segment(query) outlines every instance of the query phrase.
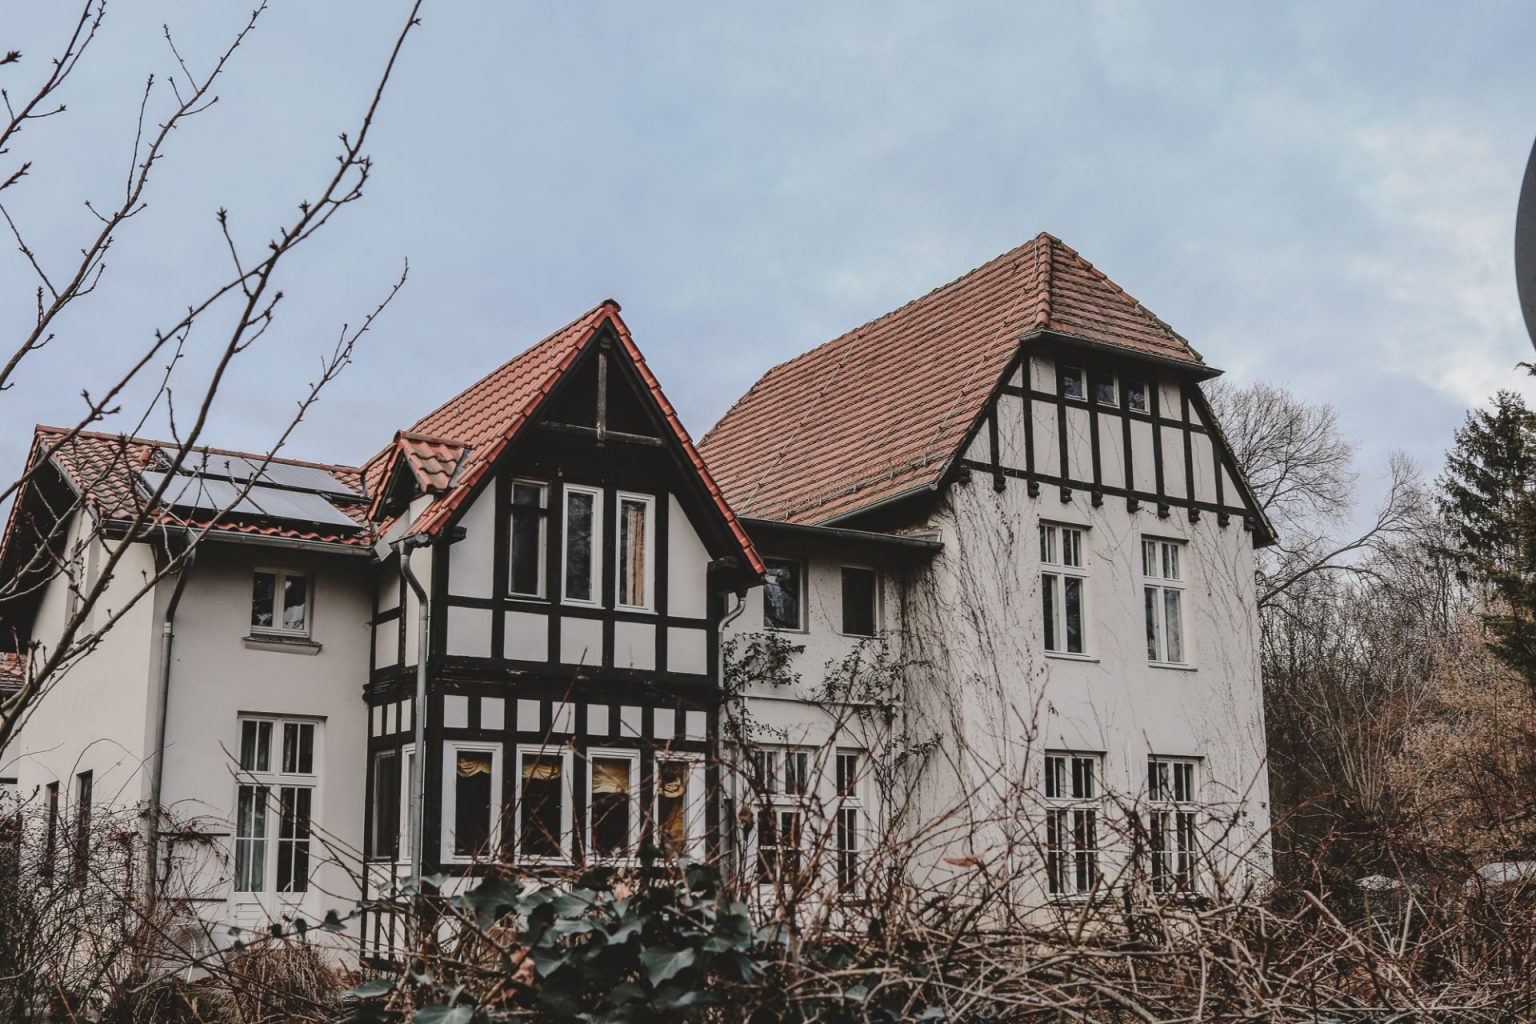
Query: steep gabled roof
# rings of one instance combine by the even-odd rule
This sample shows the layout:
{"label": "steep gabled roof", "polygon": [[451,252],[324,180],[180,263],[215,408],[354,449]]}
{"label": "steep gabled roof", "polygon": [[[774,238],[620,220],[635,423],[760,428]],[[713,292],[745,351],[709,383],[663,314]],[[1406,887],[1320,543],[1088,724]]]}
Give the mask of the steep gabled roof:
{"label": "steep gabled roof", "polygon": [[732,506],[743,516],[803,523],[823,523],[936,483],[1023,340],[1054,336],[1212,373],[1189,343],[1059,239],[1044,234],[912,302],[768,371],[704,437],[700,445]]}
{"label": "steep gabled roof", "polygon": [[[435,443],[457,446],[462,452],[456,476],[408,526],[406,534],[436,533],[449,523],[455,510],[464,503],[507,447],[519,436],[581,354],[605,328],[610,329],[635,368],[683,452],[756,574],[765,570],[752,544],[718,487],[623,322],[617,302],[609,299],[528,349],[419,420],[404,436],[434,439]],[[371,487],[377,485],[398,449],[394,444],[369,461],[364,473]]]}

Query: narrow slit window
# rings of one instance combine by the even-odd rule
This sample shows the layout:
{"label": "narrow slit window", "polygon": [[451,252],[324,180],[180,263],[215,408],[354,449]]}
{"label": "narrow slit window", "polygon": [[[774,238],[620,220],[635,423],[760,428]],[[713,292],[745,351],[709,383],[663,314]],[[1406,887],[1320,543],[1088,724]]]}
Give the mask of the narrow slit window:
{"label": "narrow slit window", "polygon": [[879,575],[875,570],[864,568],[842,567],[842,633],[849,636],[872,637],[878,634],[878,601]]}
{"label": "narrow slit window", "polygon": [[564,596],[566,600],[577,603],[596,603],[599,590],[600,554],[599,536],[600,524],[600,493],[592,490],[569,488],[565,491],[564,566]]}
{"label": "narrow slit window", "polygon": [[656,844],[667,857],[675,859],[689,855],[694,849],[691,790],[692,786],[693,763],[680,759],[659,760],[656,784],[656,807],[655,822]]}
{"label": "narrow slit window", "polygon": [[84,882],[87,878],[90,860],[93,792],[93,771],[85,771],[76,775],[76,784],[75,831],[73,857],[73,870],[77,882]]}
{"label": "narrow slit window", "polygon": [[370,852],[373,857],[393,860],[399,857],[400,812],[402,804],[400,757],[396,750],[380,751],[374,755],[370,845]]}
{"label": "narrow slit window", "polygon": [[509,590],[515,596],[541,598],[545,592],[545,543],[547,516],[547,486],[541,483],[514,480],[512,487]]}
{"label": "narrow slit window", "polygon": [[647,496],[621,494],[618,498],[618,585],[617,602],[620,607],[644,610],[651,609],[654,572],[652,548],[653,524],[653,499]]}

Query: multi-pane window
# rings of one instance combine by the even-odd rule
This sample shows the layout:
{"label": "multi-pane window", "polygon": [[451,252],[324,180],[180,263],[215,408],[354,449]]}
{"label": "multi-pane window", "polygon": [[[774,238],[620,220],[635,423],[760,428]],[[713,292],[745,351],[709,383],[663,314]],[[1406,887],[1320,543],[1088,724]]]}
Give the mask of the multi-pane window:
{"label": "multi-pane window", "polygon": [[75,804],[75,831],[72,864],[73,873],[77,882],[84,882],[88,873],[90,853],[92,806],[93,798],[93,771],[84,771],[76,775]]}
{"label": "multi-pane window", "polygon": [[452,859],[461,861],[494,856],[500,815],[500,748],[493,744],[449,742],[444,747],[444,785],[443,828],[446,851]]}
{"label": "multi-pane window", "polygon": [[1086,650],[1086,629],[1085,608],[1087,573],[1084,555],[1085,531],[1075,528],[1042,523],[1039,529],[1044,650],[1051,652],[1083,655]]}
{"label": "multi-pane window", "polygon": [[1093,388],[1095,400],[1100,405],[1114,406],[1118,405],[1118,396],[1114,374],[1105,372],[1103,373],[1095,373],[1093,377]]}
{"label": "multi-pane window", "polygon": [[620,493],[618,497],[617,546],[617,605],[634,611],[651,609],[654,574],[654,519],[653,515],[654,499],[649,496]]}
{"label": "multi-pane window", "polygon": [[398,750],[387,750],[376,753],[373,760],[371,813],[370,854],[376,858],[395,859],[399,857],[400,818],[402,786],[401,759]]}
{"label": "multi-pane window", "polygon": [[838,799],[835,828],[837,886],[839,892],[850,895],[857,895],[860,869],[861,837],[864,826],[864,811],[860,785],[862,762],[861,753],[854,751],[837,751],[835,763],[835,777]]}
{"label": "multi-pane window", "polygon": [[785,630],[801,630],[805,628],[803,616],[803,572],[801,563],[782,560],[766,560],[763,595],[764,607],[764,625],[769,628]]}
{"label": "multi-pane window", "polygon": [[842,633],[849,636],[874,637],[879,631],[879,573],[873,569],[854,567],[843,567],[841,571],[842,587]]}
{"label": "multi-pane window", "polygon": [[588,753],[588,814],[587,847],[589,855],[598,858],[616,858],[633,856],[637,848],[639,833],[639,751],[594,751]]}
{"label": "multi-pane window", "polygon": [[1142,543],[1142,572],[1144,579],[1144,606],[1148,660],[1155,662],[1181,664],[1186,662],[1182,599],[1184,585],[1181,564],[1184,544],[1178,542],[1144,539]]}
{"label": "multi-pane window", "polygon": [[1062,366],[1059,372],[1059,384],[1060,392],[1064,397],[1078,399],[1086,399],[1086,389],[1084,373],[1081,367]]}
{"label": "multi-pane window", "polygon": [[1046,860],[1048,888],[1052,895],[1066,896],[1091,893],[1099,880],[1098,820],[1099,812],[1099,779],[1102,756],[1095,754],[1049,753],[1045,756],[1044,797],[1046,812]]}
{"label": "multi-pane window", "polygon": [[513,480],[512,487],[509,590],[513,595],[538,598],[545,596],[545,552],[547,521],[547,485],[536,481]]}
{"label": "multi-pane window", "polygon": [[1130,411],[1139,412],[1144,412],[1148,411],[1147,385],[1145,381],[1137,380],[1124,380],[1123,384],[1126,401],[1126,406]]}
{"label": "multi-pane window", "polygon": [[303,636],[309,633],[309,587],[307,577],[301,573],[278,570],[257,570],[253,577],[251,624],[253,632],[271,633]]}
{"label": "multi-pane window", "polygon": [[575,603],[596,604],[601,588],[601,492],[594,489],[569,486],[564,490],[564,600]]}
{"label": "multi-pane window", "polygon": [[313,799],[318,780],[315,745],[318,723],[295,720],[245,718],[240,720],[239,768],[235,820],[235,891],[244,892],[304,893],[308,891],[311,857]]}
{"label": "multi-pane window", "polygon": [[1157,892],[1191,892],[1195,888],[1197,860],[1199,855],[1198,828],[1197,762],[1193,759],[1152,757],[1148,763],[1148,837],[1150,848],[1150,873],[1153,889]]}
{"label": "multi-pane window", "polygon": [[699,761],[679,758],[666,758],[658,756],[656,769],[654,830],[656,846],[668,857],[677,858],[692,855],[697,849],[700,838],[700,815],[703,808],[701,790],[702,765]]}
{"label": "multi-pane window", "polygon": [[761,790],[761,802],[756,819],[757,861],[757,880],[762,883],[783,882],[790,885],[798,878],[801,868],[801,842],[803,818],[802,800],[808,792],[810,760],[809,751],[786,749],[757,749],[754,754],[756,780]]}
{"label": "multi-pane window", "polygon": [[516,850],[519,858],[531,861],[568,861],[571,855],[570,844],[573,811],[572,800],[570,752],[562,748],[521,748],[518,753],[516,808]]}

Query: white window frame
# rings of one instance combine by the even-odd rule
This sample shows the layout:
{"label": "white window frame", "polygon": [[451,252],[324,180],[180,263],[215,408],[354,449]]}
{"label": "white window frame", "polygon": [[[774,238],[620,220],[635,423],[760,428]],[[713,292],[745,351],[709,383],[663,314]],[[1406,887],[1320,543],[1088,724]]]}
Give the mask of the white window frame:
{"label": "white window frame", "polygon": [[[836,797],[833,824],[834,883],[841,898],[857,900],[863,897],[858,887],[870,824],[865,807],[864,793],[868,755],[866,751],[847,748],[835,748],[834,753],[834,769],[833,780]],[[853,760],[853,779],[846,784],[840,786],[844,773],[843,762],[846,757]],[[844,856],[853,857],[852,870],[845,873]],[[852,841],[845,847],[845,838]]]}
{"label": "white window frame", "polygon": [[[282,899],[300,899],[310,890],[310,876],[319,863],[315,854],[317,833],[316,822],[321,821],[321,767],[323,763],[324,720],[311,717],[258,714],[239,714],[236,719],[235,776],[235,799],[231,833],[232,890],[242,901],[272,896]],[[278,891],[278,866],[281,855],[281,793],[283,789],[308,790],[310,803],[309,813],[310,835],[305,841],[309,871],[303,877],[304,888]],[[286,725],[312,728],[310,773],[283,771],[283,733]],[[270,723],[266,770],[240,767],[244,727],[247,722]],[[261,836],[240,837],[239,814],[241,791],[247,788],[266,790]],[[239,849],[241,843],[255,843],[263,848],[261,888],[240,888]]]}
{"label": "white window frame", "polygon": [[[512,810],[513,845],[511,855],[513,862],[528,864],[569,864],[573,862],[574,801],[573,752],[569,746],[548,746],[537,744],[520,744],[516,746],[513,782],[515,799]],[[523,761],[528,755],[541,760],[550,760],[557,756],[561,765],[561,779],[562,787],[560,848],[563,854],[558,857],[524,857],[522,853],[523,794]]]}
{"label": "white window frame", "polygon": [[[511,484],[508,526],[508,561],[507,592],[510,597],[538,600],[546,598],[548,593],[547,566],[549,503],[549,484],[545,481],[527,478],[514,477]],[[514,518],[519,507],[514,500],[517,486],[538,488],[539,496],[538,533],[536,559],[537,565],[537,581],[535,591],[531,593],[515,590],[513,583],[514,546],[516,535]]]}
{"label": "white window frame", "polygon": [[[593,863],[632,863],[637,860],[642,836],[642,804],[640,788],[640,751],[634,748],[590,747],[583,754],[586,794],[585,818],[583,831],[586,860]],[[598,758],[627,761],[629,765],[629,818],[628,853],[616,855],[597,853],[594,845],[593,790],[594,773],[592,769],[593,763]],[[519,764],[518,780],[521,785],[521,765]]]}
{"label": "white window frame", "polygon": [[[1128,411],[1140,413],[1150,413],[1150,407],[1148,394],[1151,384],[1147,379],[1138,379],[1133,378],[1122,381],[1122,388],[1125,398],[1125,407]],[[1133,385],[1139,388],[1141,397],[1139,406],[1131,402],[1131,389]]]}
{"label": "white window frame", "polygon": [[[868,639],[880,637],[884,630],[884,610],[883,605],[884,575],[877,567],[860,564],[840,564],[838,576],[838,593],[839,599],[837,629],[838,635],[859,639]],[[871,573],[874,578],[873,609],[873,632],[866,634],[846,631],[846,609],[844,605],[843,571],[850,570]]]}
{"label": "white window frame", "polygon": [[[1050,896],[1057,899],[1073,899],[1087,897],[1097,889],[1102,875],[1103,777],[1103,753],[1079,751],[1052,750],[1045,753],[1041,792],[1046,815],[1043,846],[1046,856],[1046,887]],[[1084,762],[1090,766],[1092,783],[1087,793],[1078,793],[1076,768]]]}
{"label": "white window frame", "polygon": [[[603,489],[581,485],[565,485],[562,494],[561,548],[561,571],[560,588],[562,603],[588,607],[600,607],[602,603],[603,587],[603,544],[604,526]],[[572,494],[584,494],[593,497],[593,513],[591,555],[591,598],[585,599],[572,597],[567,591],[570,554],[570,506]]]}
{"label": "white window frame", "polygon": [[[614,605],[618,609],[634,612],[652,612],[655,608],[654,594],[656,575],[656,500],[654,495],[635,492],[618,491],[615,496],[616,508],[614,545],[615,553]],[[623,510],[625,502],[641,503],[645,508],[644,546],[647,555],[642,578],[642,602],[638,604],[624,603],[620,598],[623,575],[623,568],[619,561],[622,557]]]}
{"label": "white window frame", "polygon": [[[763,746],[754,747],[755,773],[764,786],[754,813],[751,877],[757,885],[798,882],[805,865],[808,809],[817,789],[810,773],[815,766],[811,748],[791,746]],[[778,878],[764,877],[761,858],[762,814],[771,814],[776,838],[784,835],[784,823],[787,817],[794,817],[796,842],[792,849],[777,841],[772,848],[777,850]],[[794,872],[786,874],[783,867],[785,849],[792,850],[795,862]],[[792,765],[798,766],[798,786],[791,784],[796,772]]]}
{"label": "white window frame", "polygon": [[[1088,558],[1090,529],[1077,525],[1041,520],[1039,524],[1042,640],[1045,656],[1078,659],[1091,659],[1091,568]],[[1067,650],[1067,579],[1078,580],[1080,651]],[[1049,622],[1045,620],[1047,592],[1051,594]],[[1075,553],[1076,563],[1068,561],[1069,553]]]}
{"label": "white window frame", "polygon": [[[1147,635],[1147,653],[1149,665],[1186,668],[1192,664],[1185,598],[1187,586],[1183,571],[1187,564],[1187,542],[1157,537],[1143,537],[1141,549],[1141,574],[1143,582],[1143,610],[1144,628]],[[1168,597],[1170,593],[1176,594],[1177,629],[1180,648],[1176,657],[1171,656],[1168,647]],[[1173,575],[1167,575],[1170,555]],[[1149,610],[1147,603],[1150,598],[1152,604]]]}
{"label": "white window frame", "polygon": [[399,829],[399,849],[400,861],[409,862],[413,855],[410,810],[414,765],[416,750],[414,743],[402,745],[399,752],[401,763],[401,783]]}
{"label": "white window frame", "polygon": [[[257,566],[252,570],[251,581],[252,592],[250,596],[249,629],[252,636],[272,636],[292,638],[308,638],[312,635],[315,609],[315,575],[306,571],[264,566]],[[255,577],[261,574],[274,575],[273,618],[275,624],[283,620],[283,605],[284,583],[288,578],[301,578],[305,580],[305,627],[298,630],[285,628],[279,625],[263,626],[255,624],[254,591]]]}
{"label": "white window frame", "polygon": [[764,588],[763,605],[763,628],[779,632],[808,633],[808,566],[805,561],[794,558],[764,558],[766,568],[770,568],[775,564],[794,567],[797,579],[797,623],[794,627],[774,625],[768,622],[769,612],[766,583]]}
{"label": "white window frame", "polygon": [[[1200,802],[1201,764],[1199,757],[1150,755],[1148,759],[1148,875],[1154,892],[1169,895],[1188,895],[1197,892],[1199,884],[1200,830],[1203,809]],[[1178,775],[1181,771],[1186,774],[1181,795]],[[1155,840],[1159,835],[1164,839],[1161,850]],[[1174,842],[1173,848],[1166,846],[1170,837]]]}
{"label": "white window frame", "polygon": [[[1119,406],[1120,389],[1116,373],[1106,371],[1098,371],[1090,375],[1092,386],[1092,394],[1090,398],[1094,405],[1109,408],[1115,408]],[[1098,387],[1105,383],[1109,384],[1110,398],[1106,401],[1098,395]]]}
{"label": "white window frame", "polygon": [[371,819],[367,844],[368,860],[385,862],[409,859],[409,851],[399,846],[403,825],[398,813],[408,805],[402,798],[400,790],[408,789],[409,781],[404,777],[405,761],[400,748],[387,748],[374,751],[370,756],[372,784],[369,795],[371,815],[376,817],[379,805],[384,796],[378,792],[379,776],[378,767],[382,759],[393,758],[397,766],[397,790],[394,795],[397,817],[394,841],[397,845],[393,858],[379,850],[380,822]]}
{"label": "white window frame", "polygon": [[[501,820],[503,815],[502,788],[502,743],[449,739],[443,741],[440,847],[442,863],[463,864],[475,862],[475,855],[456,854],[454,847],[457,828],[457,812],[455,787],[457,778],[456,762],[459,752],[491,753],[491,789],[489,803],[490,820],[486,847],[491,860],[499,859],[501,844]],[[410,830],[407,823],[403,829]]]}
{"label": "white window frame", "polygon": [[660,803],[661,798],[660,789],[661,767],[664,763],[680,764],[685,767],[686,788],[683,807],[685,830],[685,856],[695,858],[702,857],[705,838],[707,801],[705,793],[706,785],[704,760],[702,755],[691,753],[658,752],[653,762],[654,779],[652,789],[653,794],[651,824],[653,832],[653,845],[665,855],[665,849],[658,833],[661,820]]}
{"label": "white window frame", "polygon": [[[1081,366],[1077,365],[1057,364],[1057,390],[1062,399],[1086,402],[1089,399],[1085,369]],[[1066,385],[1069,375],[1075,375],[1081,393],[1075,395],[1068,392]]]}

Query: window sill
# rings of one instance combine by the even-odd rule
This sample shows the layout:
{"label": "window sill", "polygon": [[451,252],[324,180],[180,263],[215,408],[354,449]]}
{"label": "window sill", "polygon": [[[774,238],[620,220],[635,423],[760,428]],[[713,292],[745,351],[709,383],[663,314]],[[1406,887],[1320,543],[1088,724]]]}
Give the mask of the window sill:
{"label": "window sill", "polygon": [[1197,667],[1193,665],[1184,663],[1154,662],[1148,662],[1148,667],[1150,668],[1170,671],[1185,672],[1193,672],[1197,671]]}
{"label": "window sill", "polygon": [[1100,663],[1100,659],[1096,656],[1063,652],[1058,652],[1046,651],[1044,653],[1045,657],[1056,660],[1090,664],[1096,664]]}
{"label": "window sill", "polygon": [[250,634],[241,639],[247,649],[306,655],[314,656],[321,652],[323,645],[306,637],[288,636],[273,634]]}

